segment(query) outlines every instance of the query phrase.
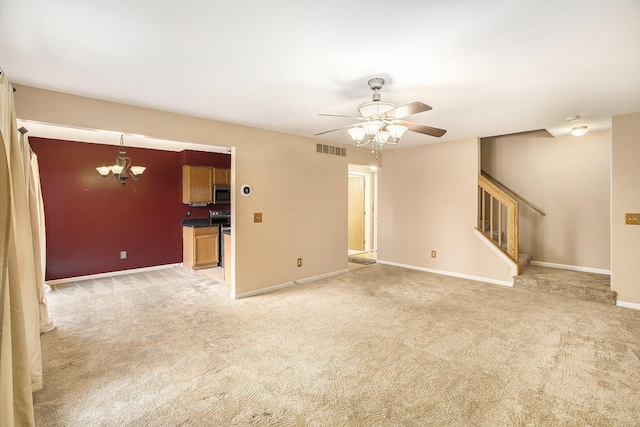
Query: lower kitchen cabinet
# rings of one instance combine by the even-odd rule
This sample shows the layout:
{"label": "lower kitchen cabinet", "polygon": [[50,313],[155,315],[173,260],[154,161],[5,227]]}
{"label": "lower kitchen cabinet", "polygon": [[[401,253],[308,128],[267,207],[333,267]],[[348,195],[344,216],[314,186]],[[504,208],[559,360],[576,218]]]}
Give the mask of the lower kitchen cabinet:
{"label": "lower kitchen cabinet", "polygon": [[219,226],[213,226],[211,227],[183,227],[183,263],[185,267],[196,269],[214,267],[218,265],[219,259]]}

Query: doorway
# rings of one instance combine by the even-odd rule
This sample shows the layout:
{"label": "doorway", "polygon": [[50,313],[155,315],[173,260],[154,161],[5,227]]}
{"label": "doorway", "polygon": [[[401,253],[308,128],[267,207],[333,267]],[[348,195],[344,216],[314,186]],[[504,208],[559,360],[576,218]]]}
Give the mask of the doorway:
{"label": "doorway", "polygon": [[365,180],[364,176],[357,175],[348,177],[348,247],[349,251],[358,252],[364,252],[365,248]]}
{"label": "doorway", "polygon": [[373,170],[368,166],[349,164],[348,185],[348,254],[350,258],[356,257],[375,261],[377,248],[376,242],[377,190],[377,170]]}

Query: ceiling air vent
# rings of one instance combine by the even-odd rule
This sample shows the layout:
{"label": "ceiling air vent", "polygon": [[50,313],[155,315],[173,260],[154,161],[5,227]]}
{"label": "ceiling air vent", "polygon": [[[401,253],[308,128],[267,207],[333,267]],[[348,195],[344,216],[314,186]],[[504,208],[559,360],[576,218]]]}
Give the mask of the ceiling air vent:
{"label": "ceiling air vent", "polygon": [[321,144],[316,144],[316,152],[322,154],[326,154],[340,156],[346,156],[346,148]]}

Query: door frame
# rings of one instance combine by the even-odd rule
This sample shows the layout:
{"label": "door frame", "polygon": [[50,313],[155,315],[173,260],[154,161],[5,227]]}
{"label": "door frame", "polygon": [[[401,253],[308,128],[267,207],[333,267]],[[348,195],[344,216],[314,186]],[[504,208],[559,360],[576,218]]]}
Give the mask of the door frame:
{"label": "door frame", "polygon": [[377,170],[365,165],[349,164],[348,171],[348,176],[363,176],[365,181],[365,219],[364,221],[365,231],[364,235],[365,239],[364,252],[373,252],[377,251]]}

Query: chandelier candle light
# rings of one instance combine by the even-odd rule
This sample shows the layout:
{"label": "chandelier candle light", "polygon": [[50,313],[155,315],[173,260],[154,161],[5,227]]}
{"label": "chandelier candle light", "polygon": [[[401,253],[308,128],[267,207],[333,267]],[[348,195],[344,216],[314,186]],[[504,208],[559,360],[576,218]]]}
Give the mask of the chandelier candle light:
{"label": "chandelier candle light", "polygon": [[124,186],[130,175],[134,180],[138,180],[139,178],[146,169],[144,166],[131,166],[131,159],[125,156],[126,153],[124,149],[123,135],[121,135],[120,140],[119,152],[114,165],[110,166],[101,166],[96,168],[96,169],[104,179],[112,172],[114,177]]}

